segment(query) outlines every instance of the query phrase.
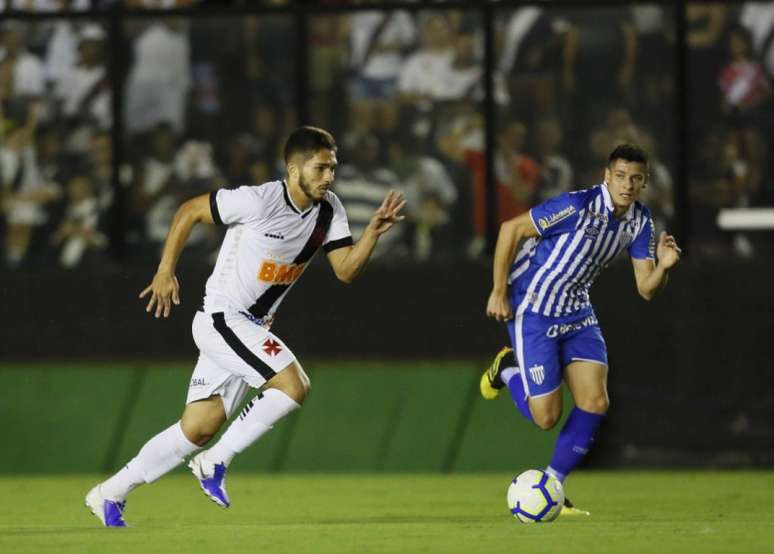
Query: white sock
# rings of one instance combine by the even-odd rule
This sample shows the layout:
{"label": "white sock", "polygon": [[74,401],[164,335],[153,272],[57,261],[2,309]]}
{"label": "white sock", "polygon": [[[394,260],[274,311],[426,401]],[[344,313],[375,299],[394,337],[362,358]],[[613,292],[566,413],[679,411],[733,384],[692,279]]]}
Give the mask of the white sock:
{"label": "white sock", "polygon": [[146,442],[137,455],[121,470],[101,484],[101,491],[106,498],[118,501],[123,500],[130,491],[141,484],[153,482],[179,465],[188,456],[201,447],[186,439],[179,421]]}
{"label": "white sock", "polygon": [[500,377],[504,384],[507,386],[509,382],[512,377],[519,374],[519,368],[514,366],[515,367],[510,367],[503,369],[500,373]]}
{"label": "white sock", "polygon": [[300,405],[280,390],[269,388],[260,395],[251,400],[223,434],[218,442],[211,448],[204,452],[203,457],[212,464],[223,463],[229,465],[236,454],[242,452],[264,434],[271,429],[276,422],[292,411],[300,407]]}
{"label": "white sock", "polygon": [[563,483],[567,476],[559,472],[550,466],[548,466],[545,471],[547,473],[550,475],[554,476],[557,480]]}

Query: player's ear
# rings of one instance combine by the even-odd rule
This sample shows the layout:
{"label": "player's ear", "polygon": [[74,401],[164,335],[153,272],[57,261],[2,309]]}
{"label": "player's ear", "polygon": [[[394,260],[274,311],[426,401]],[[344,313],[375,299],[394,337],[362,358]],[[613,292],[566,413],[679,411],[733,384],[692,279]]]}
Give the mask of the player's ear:
{"label": "player's ear", "polygon": [[291,156],[287,164],[287,170],[289,179],[296,181],[296,180],[300,179],[305,161],[305,157],[299,154],[295,154]]}
{"label": "player's ear", "polygon": [[289,179],[294,181],[298,179],[300,175],[300,169],[297,160],[293,159],[289,161],[286,167]]}

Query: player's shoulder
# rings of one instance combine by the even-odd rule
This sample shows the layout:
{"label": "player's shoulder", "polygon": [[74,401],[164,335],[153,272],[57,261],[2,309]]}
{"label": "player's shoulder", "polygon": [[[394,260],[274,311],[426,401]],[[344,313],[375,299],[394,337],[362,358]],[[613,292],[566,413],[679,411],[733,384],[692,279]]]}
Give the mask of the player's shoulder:
{"label": "player's shoulder", "polygon": [[598,198],[602,200],[604,193],[602,184],[598,184],[596,185],[580,189],[567,193],[570,197],[572,202],[579,208],[585,207],[595,202]]}
{"label": "player's shoulder", "polygon": [[331,190],[327,190],[323,198],[323,202],[325,202],[335,209],[343,209],[343,205],[341,201],[337,195]]}
{"label": "player's shoulder", "polygon": [[634,201],[634,216],[638,218],[644,219],[646,220],[652,217],[650,209],[643,203],[638,200]]}
{"label": "player's shoulder", "polygon": [[251,196],[264,199],[274,196],[282,196],[284,188],[284,183],[281,181],[272,181],[259,184],[236,184],[229,187],[222,187],[228,190],[235,191],[242,195]]}
{"label": "player's shoulder", "polygon": [[275,197],[280,198],[287,194],[287,187],[283,180],[273,180],[275,181],[270,181],[259,184],[248,185],[253,193],[263,198],[270,198]]}
{"label": "player's shoulder", "polygon": [[245,184],[235,187],[219,189],[217,196],[217,201],[222,210],[223,209],[237,212],[250,219],[260,220],[279,212],[286,203],[290,204],[283,181],[271,181],[260,184]]}
{"label": "player's shoulder", "polygon": [[563,206],[572,212],[579,211],[587,206],[600,194],[596,187],[563,192],[544,201],[544,208],[557,209]]}

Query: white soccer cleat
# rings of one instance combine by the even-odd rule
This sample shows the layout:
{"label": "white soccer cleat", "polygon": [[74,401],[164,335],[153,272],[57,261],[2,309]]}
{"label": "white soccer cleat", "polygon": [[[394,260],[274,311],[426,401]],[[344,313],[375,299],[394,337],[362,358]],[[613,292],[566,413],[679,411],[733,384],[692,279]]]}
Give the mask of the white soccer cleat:
{"label": "white soccer cleat", "polygon": [[199,481],[200,486],[205,495],[221,507],[228,508],[230,505],[230,500],[226,489],[225,482],[226,465],[224,463],[214,464],[204,459],[204,452],[201,452],[187,463],[193,474]]}
{"label": "white soccer cleat", "polygon": [[105,498],[101,491],[100,485],[95,485],[87,494],[85,498],[85,505],[91,512],[95,516],[99,519],[104,526],[109,527],[126,527],[127,525],[123,518],[123,513],[126,503],[125,501],[116,501]]}

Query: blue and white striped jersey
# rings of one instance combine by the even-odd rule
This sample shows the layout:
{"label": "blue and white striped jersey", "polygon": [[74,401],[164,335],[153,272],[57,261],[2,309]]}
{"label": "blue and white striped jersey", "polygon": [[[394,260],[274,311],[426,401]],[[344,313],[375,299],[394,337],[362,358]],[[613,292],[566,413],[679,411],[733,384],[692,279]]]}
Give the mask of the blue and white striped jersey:
{"label": "blue and white striped jersey", "polygon": [[555,317],[591,312],[589,289],[599,273],[625,248],[634,259],[655,259],[655,242],[653,222],[649,210],[639,202],[634,202],[620,219],[614,219],[611,195],[604,183],[588,189],[561,194],[531,209],[529,213],[540,236],[526,241],[518,253],[512,266],[508,281],[515,313],[520,314],[530,310],[534,313]]}

